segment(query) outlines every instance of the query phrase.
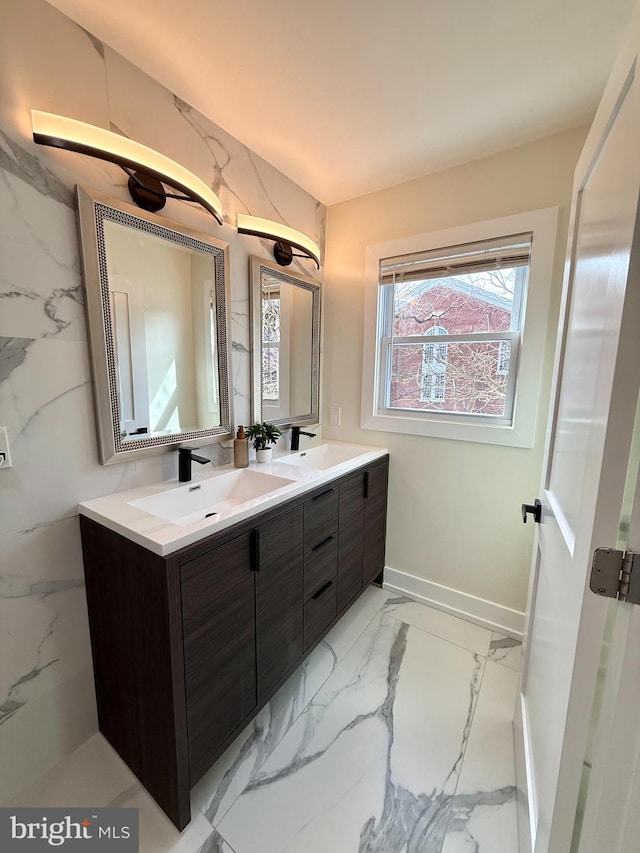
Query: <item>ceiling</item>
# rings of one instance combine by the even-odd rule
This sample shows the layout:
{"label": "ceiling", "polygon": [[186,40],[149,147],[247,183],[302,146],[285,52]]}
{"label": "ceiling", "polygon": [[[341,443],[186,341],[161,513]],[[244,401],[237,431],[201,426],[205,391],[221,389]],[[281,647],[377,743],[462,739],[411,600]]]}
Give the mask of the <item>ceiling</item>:
{"label": "ceiling", "polygon": [[308,0],[107,0],[48,0],[50,2],[210,118],[327,205],[339,202],[588,122],[594,112],[635,0]]}

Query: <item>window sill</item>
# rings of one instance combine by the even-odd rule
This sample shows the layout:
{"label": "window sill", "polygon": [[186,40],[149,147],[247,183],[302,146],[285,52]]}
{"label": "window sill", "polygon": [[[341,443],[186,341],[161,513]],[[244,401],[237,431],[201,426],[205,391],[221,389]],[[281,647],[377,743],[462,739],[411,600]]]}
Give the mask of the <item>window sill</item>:
{"label": "window sill", "polygon": [[426,416],[422,413],[417,418],[405,413],[391,414],[377,414],[362,418],[361,427],[365,429],[411,435],[524,448],[532,448],[536,423],[532,423],[527,431],[520,431],[512,425],[501,423],[470,423],[466,421]]}

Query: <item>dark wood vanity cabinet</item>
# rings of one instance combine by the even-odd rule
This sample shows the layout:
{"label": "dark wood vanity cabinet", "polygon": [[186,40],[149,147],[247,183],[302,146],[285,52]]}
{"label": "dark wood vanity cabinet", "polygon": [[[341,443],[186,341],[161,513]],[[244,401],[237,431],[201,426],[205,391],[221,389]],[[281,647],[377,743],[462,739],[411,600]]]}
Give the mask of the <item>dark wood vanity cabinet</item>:
{"label": "dark wood vanity cabinet", "polygon": [[339,500],[339,539],[337,593],[338,612],[348,606],[364,587],[381,576],[384,568],[386,533],[386,510],[388,466],[387,459],[383,460],[344,478],[340,485]]}
{"label": "dark wood vanity cabinet", "polygon": [[219,752],[219,747],[254,710],[267,699],[283,678],[299,661],[303,652],[302,573],[303,508],[298,506],[211,548],[194,558],[181,560],[181,579],[187,721],[189,738],[189,761],[192,784],[210,767]]}
{"label": "dark wood vanity cabinet", "polygon": [[257,692],[259,705],[264,704],[282,680],[299,661],[303,650],[303,576],[302,567],[303,545],[303,507],[298,505],[256,528],[253,533],[256,552],[258,556],[255,577],[256,604]]}
{"label": "dark wood vanity cabinet", "polygon": [[384,569],[385,557],[388,474],[388,462],[385,458],[382,462],[370,466],[364,473],[365,512],[364,517],[363,568],[363,586],[367,585],[381,576]]}
{"label": "dark wood vanity cabinet", "polygon": [[85,517],[80,517],[100,730],[180,830],[190,821],[189,790],[372,580],[381,580],[384,558],[388,458],[384,458],[163,558]]}
{"label": "dark wood vanity cabinet", "polygon": [[339,486],[332,484],[315,491],[304,503],[304,650],[308,650],[335,619],[337,611],[338,538]]}
{"label": "dark wood vanity cabinet", "polygon": [[366,472],[358,471],[340,484],[339,520],[340,518],[337,590],[337,607],[341,610],[350,603],[363,587],[364,534],[365,522],[365,480]]}
{"label": "dark wood vanity cabinet", "polygon": [[252,541],[252,532],[246,532],[180,565],[185,676],[185,691],[188,731],[189,764],[192,776],[199,778],[213,762],[219,742],[227,738],[256,707],[256,631]]}

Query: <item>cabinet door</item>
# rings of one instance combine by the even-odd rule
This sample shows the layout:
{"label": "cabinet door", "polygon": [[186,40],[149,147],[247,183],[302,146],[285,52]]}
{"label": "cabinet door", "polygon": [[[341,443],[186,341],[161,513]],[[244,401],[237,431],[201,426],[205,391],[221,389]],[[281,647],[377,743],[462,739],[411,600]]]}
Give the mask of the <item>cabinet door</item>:
{"label": "cabinet door", "polygon": [[257,687],[259,704],[267,698],[278,683],[301,658],[303,634],[303,509],[301,505],[260,526],[254,532],[259,557],[256,574]]}
{"label": "cabinet door", "polygon": [[339,534],[337,608],[339,613],[363,587],[363,560],[365,509],[364,491],[365,487],[365,473],[359,472],[341,484],[339,502]]}
{"label": "cabinet door", "polygon": [[251,535],[246,533],[216,547],[197,558],[182,564],[181,572],[186,693],[191,781],[192,786],[212,763],[221,744],[256,706],[256,672],[254,574],[251,557]]}
{"label": "cabinet door", "polygon": [[364,585],[370,584],[384,569],[385,556],[388,461],[386,459],[381,463],[374,465],[365,472],[365,526],[364,549]]}

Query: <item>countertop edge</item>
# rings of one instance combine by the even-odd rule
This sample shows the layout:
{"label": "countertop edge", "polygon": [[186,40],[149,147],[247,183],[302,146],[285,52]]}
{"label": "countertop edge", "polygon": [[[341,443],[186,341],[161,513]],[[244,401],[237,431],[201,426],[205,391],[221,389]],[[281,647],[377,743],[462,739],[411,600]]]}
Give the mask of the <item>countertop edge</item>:
{"label": "countertop edge", "polygon": [[[174,480],[142,486],[83,502],[78,503],[78,513],[119,534],[161,557],[166,557],[182,549],[285,502],[317,487],[347,474],[388,455],[387,448],[371,447],[358,456],[324,470],[288,466],[286,476],[280,468],[286,464],[286,454],[279,455],[272,463],[250,463],[249,469],[285,476],[293,480],[292,484],[279,489],[264,501],[211,523],[199,522],[187,528],[162,520],[143,511],[130,507],[130,502],[141,497],[163,492],[181,486]],[[224,465],[207,472],[198,481],[235,469],[230,465]],[[120,508],[133,517],[128,522],[119,517],[116,511],[107,512],[109,502],[113,503],[116,510]],[[150,526],[148,532],[132,527],[135,523]],[[325,442],[321,443],[348,446],[347,442]]]}

